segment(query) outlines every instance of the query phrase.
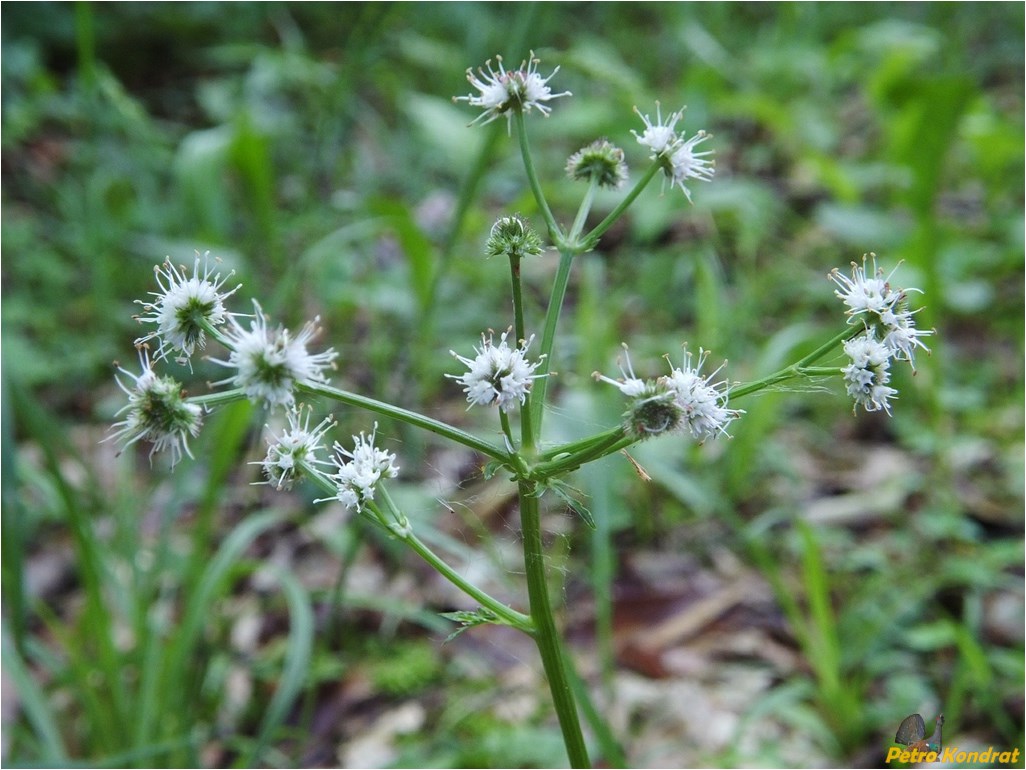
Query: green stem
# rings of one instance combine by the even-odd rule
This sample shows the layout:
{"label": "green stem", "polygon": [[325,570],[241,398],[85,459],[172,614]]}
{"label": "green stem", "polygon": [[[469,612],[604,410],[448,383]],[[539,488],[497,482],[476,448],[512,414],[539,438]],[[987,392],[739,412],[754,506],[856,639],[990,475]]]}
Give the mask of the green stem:
{"label": "green stem", "polygon": [[544,451],[539,454],[539,459],[543,461],[551,460],[561,456],[564,456],[584,451],[598,444],[606,441],[609,436],[619,433],[622,429],[620,425],[597,434],[581,439],[558,445]]}
{"label": "green stem", "polygon": [[518,139],[525,170],[530,188],[546,223],[550,238],[555,245],[561,246],[564,240],[561,230],[556,222],[543,193],[534,165],[529,146],[523,112],[517,111],[514,116],[517,127]]}
{"label": "green stem", "polygon": [[539,499],[531,482],[520,481],[519,494],[525,566],[532,620],[535,627],[534,639],[539,650],[572,768],[591,767],[581,728],[576,703],[567,673],[562,646],[549,598],[540,525]]}
{"label": "green stem", "polygon": [[415,426],[447,438],[504,463],[509,461],[509,454],[493,445],[448,424],[402,408],[374,399],[338,389],[327,385],[297,384],[296,391],[321,396],[365,409]]}
{"label": "green stem", "polygon": [[521,273],[521,260],[518,254],[510,254],[509,259],[510,263],[512,296],[514,315],[514,327],[517,343],[521,340],[526,340],[525,319],[523,307]]}
{"label": "green stem", "polygon": [[506,624],[518,629],[531,636],[535,635],[535,629],[531,618],[503,604],[467,581],[436,555],[414,534],[410,533],[403,540],[422,558],[451,583],[476,601],[482,606],[490,610]]}
{"label": "green stem", "polygon": [[[548,375],[551,369],[552,351],[559,317],[565,296],[575,252],[568,250],[561,251],[560,262],[554,282],[547,310],[540,354],[543,358],[537,372],[541,375]],[[544,404],[549,377],[543,376],[534,382],[531,416],[535,436],[540,436]]]}
{"label": "green stem", "polygon": [[[514,610],[473,585],[466,580],[407,528],[403,531],[390,525],[389,518],[374,501],[365,501],[364,508],[370,513],[365,518],[384,528],[391,534],[404,541],[422,558],[451,583],[483,606],[490,610],[505,623],[530,635],[534,634],[535,629],[530,617]],[[304,461],[303,469],[307,477],[328,494],[333,497],[338,493],[334,483],[320,471]],[[383,485],[378,485],[375,491],[393,519],[397,522],[408,523],[391,498]]]}
{"label": "green stem", "polygon": [[640,193],[649,183],[657,171],[662,167],[659,160],[653,162],[645,174],[611,213],[580,241],[586,244],[588,249],[592,248],[601,236],[623,213],[633,202]]}
{"label": "green stem", "polygon": [[564,472],[576,469],[582,465],[610,454],[631,445],[637,441],[636,437],[626,436],[621,426],[613,431],[602,440],[582,451],[542,463],[534,467],[533,473],[537,479],[550,478]]}
{"label": "green stem", "polygon": [[[535,629],[530,617],[514,610],[489,595],[466,580],[434,552],[413,533],[405,516],[397,507],[384,486],[379,486],[377,491],[381,500],[392,515],[393,519],[401,524],[398,530],[385,524],[391,532],[401,539],[447,580],[476,601],[482,606],[490,610],[505,623],[532,636]],[[382,519],[380,509],[372,502],[368,502],[367,507],[371,509]]]}
{"label": "green stem", "polygon": [[593,174],[590,179],[589,187],[582,201],[567,239],[571,243],[578,243],[580,234],[585,224],[593,203],[595,194],[598,188],[599,178],[597,174]]}
{"label": "green stem", "polygon": [[500,425],[503,433],[508,441],[511,452],[515,446],[511,430],[508,414],[500,408],[499,411]]}
{"label": "green stem", "polygon": [[783,381],[800,377],[839,374],[839,368],[827,367],[811,367],[810,365],[824,356],[837,346],[863,332],[863,328],[857,325],[852,325],[795,363],[761,379],[731,388],[729,394],[732,400],[764,389]]}
{"label": "green stem", "polygon": [[[518,345],[521,340],[526,340],[526,325],[522,294],[522,282],[519,256],[511,254],[510,260],[512,295],[514,312],[514,322]],[[528,392],[521,410],[521,445],[533,453],[535,442],[531,419],[531,396]],[[504,429],[509,436],[509,429],[508,420],[503,412],[501,416]]]}

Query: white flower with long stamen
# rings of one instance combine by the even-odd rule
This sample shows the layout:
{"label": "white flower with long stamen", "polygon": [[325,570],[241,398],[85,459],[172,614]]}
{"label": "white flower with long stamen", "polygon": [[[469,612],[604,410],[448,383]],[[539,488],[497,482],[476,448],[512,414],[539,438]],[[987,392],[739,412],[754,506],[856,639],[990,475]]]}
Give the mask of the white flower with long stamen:
{"label": "white flower with long stamen", "polygon": [[692,436],[701,441],[723,434],[729,436],[726,429],[729,423],[744,412],[727,408],[729,385],[725,379],[712,384],[711,380],[724,368],[725,363],[708,375],[702,375],[700,371],[709,353],[700,348],[697,364],[692,365],[693,355],[691,351],[685,350],[683,367],[671,367],[671,375],[659,378],[659,382],[674,393],[675,402],[682,410],[682,425]]}
{"label": "white flower with long stamen", "polygon": [[467,71],[467,79],[479,93],[455,97],[453,101],[467,101],[471,106],[480,107],[485,111],[471,123],[488,123],[505,114],[509,124],[514,111],[528,113],[534,108],[547,117],[552,110],[545,102],[559,97],[572,95],[569,91],[553,94],[547,82],[559,71],[558,65],[549,76],[544,78],[536,71],[540,62],[531,51],[529,59],[524,61],[518,70],[505,70],[501,56],[496,56],[497,70],[493,69],[491,59],[485,63],[485,69],[479,68],[477,76],[470,67]]}
{"label": "white flower with long stamen", "polygon": [[861,266],[852,261],[852,274],[850,278],[842,273],[836,267],[829,276],[840,287],[834,293],[848,307],[849,323],[855,323],[859,315],[870,314],[878,316],[893,307],[902,297],[902,292],[891,287],[890,280],[897,268],[885,278],[882,270],[876,266],[876,254],[870,254],[872,261],[872,271],[866,270],[866,255]]}
{"label": "white flower with long stamen", "polygon": [[593,379],[611,384],[616,387],[626,396],[635,397],[645,394],[650,385],[635,375],[629,355],[627,346],[624,342],[622,346],[624,353],[625,364],[618,359],[618,364],[622,377],[615,380],[596,371],[592,375]]}
{"label": "white flower with long stamen", "polygon": [[138,376],[117,365],[117,370],[133,380],[129,388],[116,376],[117,385],[128,395],[129,403],[117,413],[128,412],[127,417],[111,426],[116,432],[104,440],[124,440],[122,451],[140,439],[153,444],[150,453],[151,462],[153,454],[166,449],[170,450],[172,469],[181,459],[183,452],[192,457],[188,444],[188,438],[197,436],[202,424],[203,409],[199,406],[186,401],[180,383],[170,377],[160,377],[154,373],[146,350],[141,348],[139,354],[142,371]]}
{"label": "white flower with long stamen", "polygon": [[277,436],[272,435],[264,460],[251,464],[261,465],[267,481],[254,483],[273,484],[277,490],[291,489],[293,485],[305,472],[315,469],[317,465],[331,465],[318,457],[318,452],[326,447],[322,442],[326,432],[335,425],[334,419],[329,415],[311,430],[309,423],[312,410],[307,409],[305,416],[301,415],[302,408],[290,408],[287,413],[288,427]]}
{"label": "white flower with long stamen", "polygon": [[632,129],[631,132],[636,138],[639,143],[649,148],[652,152],[651,158],[656,159],[661,157],[670,158],[679,143],[675,130],[676,123],[683,117],[684,108],[675,112],[670,113],[664,121],[661,115],[661,104],[656,101],[657,117],[654,123],[647,114],[642,114],[635,105],[634,110],[643,121],[646,127],[644,132],[640,135]]}
{"label": "white flower with long stamen", "polygon": [[714,154],[710,151],[695,152],[695,147],[712,136],[701,129],[691,138],[680,143],[670,157],[671,169],[669,173],[671,181],[671,187],[678,186],[683,191],[689,202],[692,202],[691,191],[684,183],[687,179],[694,179],[700,181],[708,181],[713,178],[715,167],[715,162],[704,157]]}
{"label": "white flower with long stamen", "polygon": [[696,151],[697,146],[712,136],[701,130],[687,140],[676,132],[676,126],[683,114],[685,108],[669,114],[665,120],[662,118],[659,102],[656,102],[657,110],[657,119],[653,121],[635,107],[634,111],[641,117],[646,127],[641,135],[632,130],[638,142],[651,150],[651,158],[659,162],[665,175],[670,181],[670,187],[678,186],[691,203],[691,192],[684,182],[690,179],[701,181],[708,181],[712,179],[715,169],[715,162],[708,158],[714,151]]}
{"label": "white flower with long stamen", "polygon": [[363,432],[358,436],[353,436],[354,446],[353,450],[349,451],[336,441],[333,448],[335,453],[333,459],[338,471],[328,477],[337,485],[336,497],[314,501],[337,500],[348,508],[359,513],[365,503],[374,499],[375,488],[379,481],[386,478],[397,478],[399,468],[395,465],[396,455],[374,446],[377,426],[376,422],[372,432],[368,438]]}
{"label": "white flower with long stamen", "polygon": [[915,327],[913,315],[923,308],[913,311],[905,310],[903,301],[898,303],[898,310],[892,309],[884,311],[880,316],[884,326],[883,344],[891,350],[895,358],[901,360],[907,360],[914,370],[915,366],[914,357],[915,348],[918,347],[929,353],[929,348],[918,338],[935,334],[934,330],[919,329]]}
{"label": "white flower with long stamen", "polygon": [[894,398],[898,392],[888,385],[890,378],[889,368],[892,351],[888,346],[876,339],[871,331],[844,342],[844,351],[852,362],[841,370],[847,386],[847,392],[855,401],[854,409],[860,405],[868,412],[883,410],[890,414],[889,399]]}
{"label": "white flower with long stamen", "polygon": [[[914,316],[919,310],[911,311],[907,309],[908,292],[922,293],[918,288],[899,289],[892,286],[891,281],[898,267],[885,277],[882,269],[877,267],[875,253],[863,257],[862,265],[852,262],[852,276],[848,277],[835,268],[829,276],[839,287],[834,293],[848,307],[849,325],[860,319],[866,329],[871,331],[878,327],[883,344],[896,359],[908,361],[914,370],[914,354],[917,347],[929,353],[929,349],[920,338],[934,334],[933,330],[916,329]],[[867,269],[867,257],[872,260],[872,269]]]}
{"label": "white flower with long stamen", "polygon": [[239,286],[223,292],[224,283],[235,273],[230,271],[223,277],[215,272],[207,251],[202,257],[203,265],[201,270],[201,257],[197,255],[191,277],[187,276],[185,268],[176,267],[168,258],[163,265],[154,268],[160,292],[151,292],[155,299],[151,302],[136,300],[147,311],[136,319],[142,323],[152,323],[158,325],[155,330],[136,340],[137,347],[152,340],[159,341],[155,360],[165,358],[171,350],[181,353],[176,360],[180,363],[187,363],[197,346],[201,348],[205,346],[206,332],[201,321],[213,327],[223,324],[230,315],[225,308],[225,300],[237,291]]}
{"label": "white flower with long stamen", "polygon": [[453,351],[449,352],[469,368],[463,375],[445,375],[464,384],[468,402],[472,405],[496,404],[504,412],[508,412],[518,403],[523,404],[531,388],[533,380],[545,375],[532,374],[542,362],[528,363],[526,353],[534,337],[520,343],[516,348],[510,348],[506,341],[511,329],[501,334],[499,346],[493,344],[493,332],[486,336],[482,333],[482,346],[476,349],[478,355],[472,359],[461,356]]}
{"label": "white flower with long stamen", "polygon": [[214,363],[237,370],[233,376],[213,384],[218,385],[228,384],[242,389],[250,400],[267,404],[291,406],[294,402],[294,390],[297,385],[328,384],[325,369],[332,367],[338,355],[332,348],[314,355],[307,351],[307,344],[319,330],[316,325],[319,318],[305,324],[299,334],[293,337],[288,330],[280,326],[274,330],[268,329],[267,320],[259,304],[254,300],[255,314],[248,331],[232,316],[230,320],[232,328],[225,336],[225,342],[231,350],[228,361],[212,359]]}
{"label": "white flower with long stamen", "polygon": [[683,368],[671,367],[671,374],[647,381],[636,377],[624,344],[626,364],[620,364],[622,378],[614,379],[595,372],[592,376],[597,380],[611,384],[632,400],[624,416],[626,429],[634,436],[643,438],[676,429],[685,430],[701,441],[721,434],[729,436],[726,429],[728,424],[744,412],[727,408],[729,386],[726,381],[710,382],[724,365],[705,377],[700,372],[708,353],[701,349],[697,364],[692,366],[693,355],[686,350]]}

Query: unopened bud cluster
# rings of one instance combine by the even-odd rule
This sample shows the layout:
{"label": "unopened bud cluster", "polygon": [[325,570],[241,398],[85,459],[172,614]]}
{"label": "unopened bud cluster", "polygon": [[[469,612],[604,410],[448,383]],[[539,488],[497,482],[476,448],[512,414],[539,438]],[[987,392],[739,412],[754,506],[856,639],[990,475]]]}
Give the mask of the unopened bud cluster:
{"label": "unopened bud cluster", "polygon": [[576,152],[568,159],[566,168],[568,176],[573,180],[588,181],[594,179],[601,188],[619,189],[628,178],[628,171],[623,150],[604,139],[600,139]]}
{"label": "unopened bud cluster", "polygon": [[515,261],[519,261],[526,257],[534,257],[540,255],[543,251],[543,243],[536,231],[519,215],[503,216],[495,222],[491,229],[485,248],[486,256],[490,258],[502,256]]}

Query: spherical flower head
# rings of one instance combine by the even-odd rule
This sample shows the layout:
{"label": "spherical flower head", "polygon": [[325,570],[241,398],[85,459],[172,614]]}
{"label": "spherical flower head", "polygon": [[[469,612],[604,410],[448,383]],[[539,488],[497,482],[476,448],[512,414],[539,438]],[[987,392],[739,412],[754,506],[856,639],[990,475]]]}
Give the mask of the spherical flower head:
{"label": "spherical flower head", "polygon": [[201,258],[197,255],[191,278],[183,267],[176,267],[170,260],[154,268],[160,292],[149,292],[155,299],[151,302],[137,301],[146,312],[136,318],[141,322],[157,324],[155,330],[135,341],[140,346],[154,339],[158,340],[157,360],[164,358],[173,350],[181,354],[177,359],[181,364],[187,362],[197,347],[204,348],[206,335],[202,322],[215,327],[223,324],[229,315],[225,308],[225,300],[237,291],[239,286],[227,291],[222,290],[225,282],[235,273],[230,272],[222,278],[221,273],[214,273],[208,251]]}
{"label": "spherical flower head", "polygon": [[683,191],[689,202],[693,202],[690,189],[683,183],[690,179],[695,179],[699,181],[708,181],[712,179],[715,168],[715,162],[704,157],[714,154],[712,150],[699,152],[695,150],[698,144],[712,137],[701,129],[693,136],[685,141],[680,142],[678,147],[673,152],[670,158],[670,167],[667,174],[671,180],[671,187],[678,186]]}
{"label": "spherical flower head", "polygon": [[495,222],[491,229],[485,248],[486,256],[491,257],[504,256],[512,260],[519,260],[525,257],[532,257],[540,255],[543,251],[543,245],[540,237],[534,229],[530,227],[528,223],[518,215],[503,216]]}
{"label": "spherical flower head", "polygon": [[568,160],[566,169],[569,177],[574,180],[589,181],[596,178],[598,186],[613,189],[619,189],[627,179],[628,171],[623,150],[604,139],[600,139],[574,153]]}
{"label": "spherical flower head", "polygon": [[915,328],[914,314],[922,308],[912,311],[907,309],[904,298],[896,304],[894,308],[883,311],[880,315],[884,331],[883,344],[891,350],[893,355],[897,360],[907,360],[914,370],[915,366],[914,355],[917,346],[929,353],[929,349],[919,337],[933,335],[935,331]]}
{"label": "spherical flower head", "polygon": [[620,363],[621,378],[613,379],[596,372],[592,374],[595,379],[611,384],[631,399],[628,409],[624,415],[624,425],[628,433],[640,439],[675,430],[685,430],[700,440],[726,433],[726,426],[743,412],[726,408],[727,389],[725,380],[711,385],[709,381],[720,369],[705,377],[699,373],[707,354],[702,350],[696,366],[692,367],[692,354],[686,350],[684,368],[672,368],[670,376],[663,376],[654,381],[641,379],[636,377],[624,344],[625,362]]}
{"label": "spherical flower head", "polygon": [[[852,276],[848,277],[835,268],[829,276],[840,287],[834,293],[847,306],[848,324],[861,322],[867,330],[879,329],[883,345],[887,347],[895,358],[908,361],[914,369],[914,354],[917,347],[930,351],[920,337],[932,335],[934,331],[915,328],[914,314],[919,311],[909,311],[907,305],[909,291],[922,293],[917,288],[901,289],[892,287],[891,280],[897,268],[885,277],[882,269],[877,267],[875,253],[863,257],[862,265],[852,262]],[[867,257],[872,260],[872,269],[866,267]]]}
{"label": "spherical flower head", "polygon": [[218,385],[229,384],[242,390],[251,401],[265,403],[269,406],[277,405],[292,406],[294,402],[294,390],[297,385],[327,384],[325,369],[331,367],[338,355],[332,348],[317,354],[307,352],[307,344],[318,331],[316,324],[319,318],[307,323],[295,338],[286,328],[279,326],[275,331],[268,328],[267,319],[258,303],[254,301],[255,313],[248,331],[233,316],[230,320],[232,328],[226,336],[226,344],[232,349],[228,361],[212,359],[214,363],[237,370],[233,376],[214,384]]}
{"label": "spherical flower head", "polygon": [[547,117],[552,109],[544,103],[553,99],[571,95],[569,91],[553,94],[547,83],[559,70],[559,66],[545,79],[536,71],[540,62],[531,51],[529,59],[524,61],[519,69],[507,71],[503,65],[501,56],[496,56],[497,70],[493,69],[491,59],[485,63],[485,69],[478,68],[478,75],[468,68],[467,79],[479,93],[465,96],[454,97],[454,101],[467,101],[471,106],[480,107],[485,111],[471,123],[481,122],[486,124],[505,114],[510,123],[513,112],[529,113],[534,108]]}
{"label": "spherical flower head", "polygon": [[520,343],[517,347],[511,349],[506,341],[511,329],[501,334],[499,346],[493,344],[493,333],[489,332],[487,337],[482,333],[482,347],[476,348],[477,356],[472,359],[460,356],[453,351],[449,352],[469,369],[462,375],[445,375],[463,384],[470,406],[495,404],[504,412],[508,412],[518,404],[523,404],[535,379],[542,376],[533,374],[542,361],[528,363],[526,353],[534,337]]}
{"label": "spherical flower head", "polygon": [[139,354],[142,371],[138,376],[117,365],[117,371],[132,379],[132,385],[126,386],[119,377],[115,377],[119,387],[128,395],[129,403],[117,413],[127,412],[127,417],[111,427],[117,431],[106,439],[124,440],[123,450],[140,439],[151,443],[150,460],[155,452],[170,450],[172,468],[180,461],[183,452],[192,457],[188,444],[188,438],[197,436],[202,424],[203,411],[200,406],[187,402],[184,397],[181,384],[170,377],[160,377],[154,373],[146,350],[141,348]]}
{"label": "spherical flower head", "polygon": [[645,124],[645,130],[640,136],[636,131],[631,130],[638,142],[651,150],[651,158],[656,159],[661,157],[669,158],[677,147],[678,139],[675,130],[676,123],[680,120],[684,112],[684,108],[668,115],[665,121],[661,115],[661,104],[657,101],[657,119],[653,122],[648,115],[644,114],[635,106],[634,110]]}
{"label": "spherical flower head", "polygon": [[664,122],[659,103],[657,102],[657,119],[653,122],[648,115],[643,115],[635,106],[634,111],[641,117],[647,129],[640,135],[632,130],[639,143],[651,149],[651,159],[659,161],[665,175],[670,181],[671,190],[674,186],[679,187],[691,203],[691,192],[684,182],[690,179],[709,181],[714,175],[715,163],[706,156],[713,155],[713,151],[697,151],[696,147],[712,136],[704,131],[699,131],[689,139],[685,139],[677,133],[675,128],[683,114],[684,108],[669,115]]}
{"label": "spherical flower head", "polygon": [[675,392],[667,387],[664,381],[648,382],[645,389],[633,398],[623,416],[625,427],[630,435],[642,439],[680,429],[684,424],[685,413],[677,401]]}
{"label": "spherical flower head", "polygon": [[693,364],[693,354],[686,349],[683,366],[679,368],[671,367],[671,375],[660,377],[658,383],[666,389],[673,392],[675,401],[682,411],[681,426],[700,442],[721,434],[729,436],[726,429],[730,422],[739,417],[742,411],[727,408],[729,386],[724,379],[716,383],[710,382],[723,367],[722,365],[709,375],[702,376],[701,369],[708,355],[707,351],[700,349],[697,364]]}
{"label": "spherical flower head", "polygon": [[304,417],[302,408],[290,408],[286,414],[288,425],[277,437],[272,434],[265,459],[255,464],[261,465],[267,481],[258,483],[273,484],[277,490],[290,490],[295,482],[307,471],[321,464],[330,465],[327,461],[319,459],[318,452],[326,447],[322,442],[325,434],[335,423],[332,417],[327,417],[311,430],[309,425],[311,410],[307,409]]}
{"label": "spherical flower head", "polygon": [[358,436],[353,436],[354,446],[352,451],[345,449],[336,441],[333,448],[335,453],[333,459],[337,472],[328,476],[336,483],[337,491],[335,498],[329,498],[343,503],[349,509],[360,512],[365,502],[374,500],[374,491],[377,484],[381,479],[397,477],[399,469],[395,464],[396,456],[392,453],[376,448],[375,443],[377,423],[369,437],[362,433]]}
{"label": "spherical flower head", "polygon": [[[876,254],[864,255],[862,265],[852,262],[852,277],[848,277],[835,268],[829,277],[840,287],[834,293],[848,307],[849,323],[855,323],[861,314],[878,316],[893,307],[901,298],[901,292],[893,289],[890,285],[890,279],[895,271],[885,278],[882,270],[876,266]],[[866,270],[867,255],[872,259],[872,270]]]}
{"label": "spherical flower head", "polygon": [[890,414],[889,399],[896,397],[897,391],[887,385],[890,379],[889,367],[892,351],[888,346],[876,339],[871,331],[844,342],[844,351],[852,362],[841,370],[847,386],[847,394],[853,398],[855,403],[853,410],[861,405],[868,412],[883,410]]}

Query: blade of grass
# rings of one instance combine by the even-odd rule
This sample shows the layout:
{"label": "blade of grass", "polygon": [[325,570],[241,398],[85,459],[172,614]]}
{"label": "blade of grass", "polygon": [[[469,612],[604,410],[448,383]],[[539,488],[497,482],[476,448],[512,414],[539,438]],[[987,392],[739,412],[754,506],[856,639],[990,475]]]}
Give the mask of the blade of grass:
{"label": "blade of grass", "polygon": [[[249,545],[261,534],[282,521],[284,516],[276,511],[267,511],[247,517],[232,530],[202,574],[195,591],[189,598],[181,623],[169,646],[161,687],[163,695],[163,714],[169,717],[162,726],[172,733],[181,732],[178,720],[189,714],[188,702],[194,694],[189,687],[184,685],[192,680],[187,670],[213,606],[228,582],[233,570]],[[150,726],[146,724],[140,733],[150,739]]]}
{"label": "blade of grass", "polygon": [[2,592],[5,608],[5,617],[10,625],[12,642],[19,653],[24,655],[27,630],[27,612],[24,573],[25,526],[27,519],[17,493],[16,451],[14,439],[15,412],[12,408],[6,372],[11,370],[6,364],[3,368],[5,373],[0,382],[0,468],[0,515],[2,519],[2,536],[0,543],[3,558],[0,562],[0,573],[2,577]]}
{"label": "blade of grass", "polygon": [[[104,587],[121,585],[108,568],[105,550],[96,538],[91,517],[93,505],[92,475],[84,468],[86,481],[83,490],[73,489],[66,480],[62,463],[68,452],[68,444],[59,440],[66,432],[30,395],[19,388],[11,387],[12,403],[27,433],[37,441],[45,456],[45,467],[53,482],[63,509],[62,514],[72,534],[79,578],[84,596],[83,608],[77,622],[85,638],[91,643],[84,649],[95,656],[91,686],[107,700],[106,712],[115,722],[126,723],[130,716],[124,674],[123,657],[115,647],[115,618],[104,595]],[[95,682],[95,672],[102,678],[100,683]]]}
{"label": "blade of grass", "polygon": [[16,649],[6,629],[0,632],[0,648],[5,676],[9,676],[17,691],[21,707],[39,737],[43,764],[53,766],[63,765],[67,762],[68,756],[63,739],[55,721],[46,697],[30,673],[23,659]]}
{"label": "blade of grass", "polygon": [[303,586],[292,575],[277,569],[276,575],[284,592],[289,608],[289,634],[282,673],[278,685],[262,720],[257,738],[244,762],[236,766],[253,767],[258,765],[265,748],[288,715],[288,710],[298,697],[307,676],[313,647],[314,619],[309,597]]}

